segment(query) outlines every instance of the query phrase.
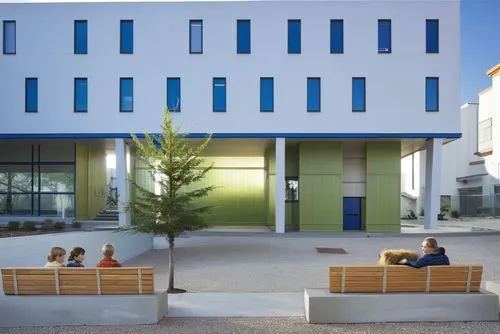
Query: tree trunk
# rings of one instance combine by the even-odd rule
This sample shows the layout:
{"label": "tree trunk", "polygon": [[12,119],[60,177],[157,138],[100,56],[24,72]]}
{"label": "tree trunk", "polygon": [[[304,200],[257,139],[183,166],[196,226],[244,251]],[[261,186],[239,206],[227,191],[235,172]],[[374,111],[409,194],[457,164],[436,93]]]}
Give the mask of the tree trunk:
{"label": "tree trunk", "polygon": [[171,293],[174,292],[174,258],[173,254],[174,248],[174,238],[170,237],[167,237],[168,242],[169,246],[169,275],[168,288],[167,292]]}

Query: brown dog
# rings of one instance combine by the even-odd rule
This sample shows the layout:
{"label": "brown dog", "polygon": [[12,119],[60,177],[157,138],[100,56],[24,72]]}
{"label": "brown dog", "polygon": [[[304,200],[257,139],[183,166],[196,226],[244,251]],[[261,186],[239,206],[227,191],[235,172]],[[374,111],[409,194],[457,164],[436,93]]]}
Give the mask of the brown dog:
{"label": "brown dog", "polygon": [[382,251],[379,255],[379,262],[378,260],[379,265],[396,265],[403,259],[412,260],[416,260],[420,257],[417,253],[411,250],[403,249],[388,249]]}

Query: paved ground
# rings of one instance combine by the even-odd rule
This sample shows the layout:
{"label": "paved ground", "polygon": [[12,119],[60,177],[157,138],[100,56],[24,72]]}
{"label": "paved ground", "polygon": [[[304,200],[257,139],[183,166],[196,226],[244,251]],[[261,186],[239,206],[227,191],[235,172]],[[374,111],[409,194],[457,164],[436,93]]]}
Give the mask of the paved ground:
{"label": "paved ground", "polygon": [[[302,292],[304,288],[326,288],[328,284],[328,265],[333,264],[369,264],[376,263],[378,253],[384,248],[402,248],[419,249],[422,237],[409,235],[402,237],[334,237],[318,234],[294,234],[279,236],[272,234],[229,236],[217,234],[213,236],[200,236],[192,234],[177,239],[175,251],[175,270],[176,286],[192,292]],[[484,280],[500,280],[500,234],[450,237],[441,235],[438,240],[446,249],[452,263],[481,264],[485,265]],[[168,252],[164,250],[155,250],[147,253],[126,262],[126,265],[153,265],[155,269],[155,283],[157,288],[166,288],[168,268]],[[319,254],[314,247],[337,247],[344,248],[348,254]]]}
{"label": "paved ground", "polygon": [[330,333],[391,334],[411,333],[420,334],[428,334],[432,333],[447,334],[463,333],[472,334],[491,334],[500,332],[500,322],[446,323],[373,324],[339,325],[316,325],[308,324],[303,317],[284,318],[181,318],[165,318],[158,325],[138,326],[115,326],[62,327],[54,328],[42,327],[32,328],[0,329],[0,333],[11,333],[15,334],[36,333],[50,334],[57,333],[101,334],[114,333],[148,333],[203,334],[261,333],[314,334]]}

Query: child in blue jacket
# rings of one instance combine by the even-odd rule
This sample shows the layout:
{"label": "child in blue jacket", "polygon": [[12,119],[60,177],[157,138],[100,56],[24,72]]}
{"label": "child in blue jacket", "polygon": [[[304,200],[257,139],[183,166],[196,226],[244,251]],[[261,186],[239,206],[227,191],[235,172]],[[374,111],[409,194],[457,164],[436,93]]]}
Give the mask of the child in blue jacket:
{"label": "child in blue jacket", "polygon": [[422,248],[423,256],[416,260],[410,260],[404,259],[399,262],[401,264],[405,264],[411,267],[418,268],[427,266],[446,265],[450,265],[449,258],[445,254],[445,250],[443,247],[439,247],[436,239],[432,237],[427,237],[422,243]]}

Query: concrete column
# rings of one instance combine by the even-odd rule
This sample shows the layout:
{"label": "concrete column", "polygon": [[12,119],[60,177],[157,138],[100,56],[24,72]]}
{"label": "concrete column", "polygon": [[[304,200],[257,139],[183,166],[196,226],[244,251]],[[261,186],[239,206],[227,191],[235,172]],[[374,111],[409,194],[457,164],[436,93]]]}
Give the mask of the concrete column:
{"label": "concrete column", "polygon": [[435,138],[433,139],[428,139],[426,143],[425,181],[425,187],[424,210],[425,214],[424,219],[424,229],[432,229],[437,227],[437,215],[440,211],[441,170],[442,148],[442,139]]}
{"label": "concrete column", "polygon": [[285,233],[285,187],[286,189],[285,180],[285,138],[277,138],[275,143],[276,161],[275,165],[276,173],[276,180],[275,184],[276,188],[275,218],[275,227],[276,233]]}
{"label": "concrete column", "polygon": [[130,226],[130,215],[125,211],[125,207],[126,203],[130,200],[129,192],[129,188],[127,170],[127,146],[124,139],[115,139],[116,170],[116,180],[118,192],[119,227]]}

